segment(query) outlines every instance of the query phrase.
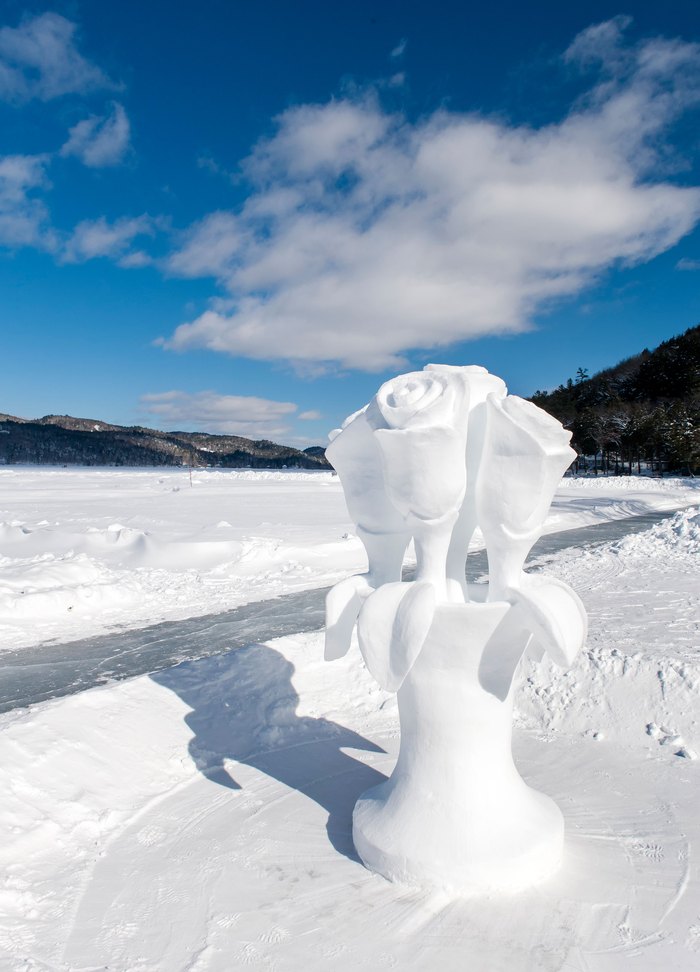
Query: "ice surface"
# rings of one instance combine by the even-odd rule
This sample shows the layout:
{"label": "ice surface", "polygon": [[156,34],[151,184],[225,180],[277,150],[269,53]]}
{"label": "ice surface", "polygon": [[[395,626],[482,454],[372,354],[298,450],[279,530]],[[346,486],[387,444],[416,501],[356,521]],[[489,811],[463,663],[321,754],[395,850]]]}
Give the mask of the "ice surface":
{"label": "ice surface", "polygon": [[[224,653],[258,641],[322,628],[327,619],[329,599],[345,584],[354,592],[357,578],[351,577],[332,588],[320,587],[242,605],[228,611],[159,623],[136,629],[124,627],[110,633],[79,639],[8,650],[0,653],[0,712],[81,691],[114,680],[119,680],[157,671],[182,662]],[[558,551],[580,546],[587,547],[635,534],[674,515],[669,510],[610,520],[543,536],[533,547],[530,558],[535,568]],[[484,580],[487,573],[486,551],[482,549],[470,552],[467,577],[472,581]],[[355,604],[347,611],[338,636],[341,647],[335,657],[343,655],[360,607]],[[404,570],[404,579],[411,579],[415,572],[409,567]],[[330,647],[327,629],[326,650]]]}

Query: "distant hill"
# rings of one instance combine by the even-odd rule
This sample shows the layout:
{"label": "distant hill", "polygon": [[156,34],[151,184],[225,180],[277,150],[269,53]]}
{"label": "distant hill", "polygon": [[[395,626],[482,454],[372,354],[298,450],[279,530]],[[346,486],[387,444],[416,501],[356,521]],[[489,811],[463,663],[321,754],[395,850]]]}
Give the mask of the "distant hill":
{"label": "distant hill", "polygon": [[55,415],[49,415],[39,419],[27,419],[0,413],[0,463],[74,464],[90,466],[210,466],[232,468],[279,468],[330,469],[322,448],[315,446],[303,451],[264,440],[251,440],[240,436],[182,432],[163,432],[142,427],[123,427],[98,420]]}
{"label": "distant hill", "polygon": [[575,377],[551,392],[537,391],[531,400],[552,414],[573,432],[572,444],[579,454],[591,460],[581,465],[619,472],[645,469],[691,473],[700,473],[700,324],[664,342],[652,351],[646,350],[590,377],[581,367]]}

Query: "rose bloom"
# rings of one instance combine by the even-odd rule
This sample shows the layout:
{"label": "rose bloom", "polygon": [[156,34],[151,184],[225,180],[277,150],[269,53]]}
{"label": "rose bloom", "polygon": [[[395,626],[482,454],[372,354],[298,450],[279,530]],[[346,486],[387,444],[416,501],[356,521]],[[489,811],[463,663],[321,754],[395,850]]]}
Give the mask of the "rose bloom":
{"label": "rose bloom", "polygon": [[376,404],[388,427],[376,430],[375,435],[382,453],[385,483],[390,500],[404,517],[426,521],[441,520],[457,511],[463,499],[466,485],[466,417],[468,413],[468,389],[459,375],[436,372],[415,372],[400,376],[382,385],[376,396]]}

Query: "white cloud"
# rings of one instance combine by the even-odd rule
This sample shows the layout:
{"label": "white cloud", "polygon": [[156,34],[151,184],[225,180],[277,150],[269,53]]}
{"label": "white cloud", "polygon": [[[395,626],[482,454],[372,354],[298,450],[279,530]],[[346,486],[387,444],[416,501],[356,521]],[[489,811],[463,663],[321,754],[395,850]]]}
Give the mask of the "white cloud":
{"label": "white cloud", "polygon": [[682,258],[676,264],[676,270],[687,271],[696,271],[700,270],[700,259]]}
{"label": "white cloud", "polygon": [[175,390],[166,392],[143,395],[139,401],[149,420],[173,430],[189,430],[238,435],[251,438],[272,438],[285,435],[290,431],[286,420],[298,409],[294,403],[273,401],[252,396],[223,395],[210,391],[203,391],[195,394]]}
{"label": "white cloud", "polygon": [[42,200],[34,197],[32,191],[47,187],[46,167],[49,159],[47,155],[11,155],[0,157],[0,246],[12,248],[27,246],[48,250],[54,250],[56,243],[55,235],[50,228],[48,211]]}
{"label": "white cloud", "polygon": [[129,247],[134,239],[140,236],[152,236],[155,230],[155,221],[146,214],[138,217],[125,217],[110,223],[104,216],[94,220],[86,220],[78,223],[68,240],[64,243],[60,256],[61,261],[65,263],[80,263],[94,258],[107,257],[118,260],[121,266],[128,267],[143,266],[151,259],[141,252],[127,253]]}
{"label": "white cloud", "polygon": [[3,27],[0,31],[0,99],[20,103],[35,98],[46,101],[69,93],[84,93],[97,89],[116,87],[98,67],[88,61],[79,53],[75,42],[76,24],[56,13],[48,12],[30,19],[24,19],[17,28]]}
{"label": "white cloud", "polygon": [[405,52],[407,45],[407,39],[403,37],[391,52],[389,57],[396,59],[400,58]]}
{"label": "white cloud", "polygon": [[61,149],[61,156],[76,156],[88,167],[97,168],[117,165],[124,160],[129,147],[130,133],[130,124],[123,106],[114,102],[110,114],[103,116],[92,116],[79,122],[70,129],[68,140]]}
{"label": "white cloud", "polygon": [[169,261],[169,271],[185,276],[216,275],[227,296],[195,320],[179,326],[164,346],[176,349],[199,347],[259,359],[286,359],[302,370],[331,364],[366,369],[400,368],[406,351],[439,347],[482,335],[524,331],[551,302],[576,295],[614,264],[640,264],[674,245],[700,219],[700,188],[681,188],[659,174],[672,155],[664,133],[684,109],[700,100],[700,46],[656,38],[628,48],[621,43],[622,20],[584,31],[565,54],[569,64],[603,64],[603,74],[562,120],[537,129],[443,110],[416,122],[384,112],[374,96],[290,108],[277,121],[277,134],[257,145],[244,167],[253,189],[240,212],[217,212],[194,225]]}
{"label": "white cloud", "polygon": [[592,25],[579,33],[564,54],[564,60],[585,67],[604,65],[616,72],[627,62],[627,52],[624,46],[624,31],[631,25],[632,19],[629,15],[619,15],[607,21]]}
{"label": "white cloud", "polygon": [[182,236],[180,249],[174,252],[167,261],[166,268],[172,274],[185,277],[218,276],[225,274],[243,243],[242,235],[238,228],[239,222],[235,216],[228,212],[215,212],[193,225],[189,231]]}
{"label": "white cloud", "polygon": [[298,417],[301,420],[319,420],[323,417],[321,412],[317,410],[308,410],[299,414]]}
{"label": "white cloud", "polygon": [[142,268],[153,264],[153,258],[148,254],[141,250],[138,250],[127,253],[118,259],[117,263],[121,268],[130,269]]}

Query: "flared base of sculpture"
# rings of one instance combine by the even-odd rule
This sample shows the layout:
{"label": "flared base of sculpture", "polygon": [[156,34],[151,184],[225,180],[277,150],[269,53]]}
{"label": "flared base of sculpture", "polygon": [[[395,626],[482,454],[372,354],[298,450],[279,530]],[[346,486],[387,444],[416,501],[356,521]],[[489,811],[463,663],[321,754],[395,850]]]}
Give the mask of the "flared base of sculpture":
{"label": "flared base of sculpture", "polygon": [[393,881],[419,886],[438,887],[462,894],[493,891],[516,891],[540,883],[560,867],[565,832],[562,815],[554,801],[526,785],[514,764],[511,751],[513,678],[530,634],[520,629],[517,612],[508,602],[477,603],[487,590],[470,588],[472,600],[469,604],[439,604],[421,654],[398,692],[402,747],[391,779],[365,793],[356,804],[353,819],[353,837],[357,851],[367,867]]}
{"label": "flared base of sculpture", "polygon": [[409,796],[403,800],[390,780],[364,793],[356,805],[353,817],[353,839],[360,858],[369,869],[392,881],[418,887],[435,888],[462,895],[491,892],[516,892],[544,881],[558,869],[561,863],[564,839],[564,824],[561,811],[550,798],[525,786],[505,820],[502,807],[495,816],[486,815],[476,822],[455,807],[449,812],[426,799],[424,806],[416,806]]}

